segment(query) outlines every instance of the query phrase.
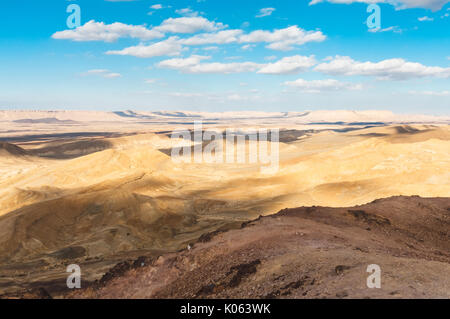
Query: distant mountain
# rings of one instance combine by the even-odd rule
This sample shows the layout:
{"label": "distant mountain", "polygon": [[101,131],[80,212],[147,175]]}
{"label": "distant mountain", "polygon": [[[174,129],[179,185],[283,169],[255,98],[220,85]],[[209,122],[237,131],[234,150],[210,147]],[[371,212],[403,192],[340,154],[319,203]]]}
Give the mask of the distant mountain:
{"label": "distant mountain", "polygon": [[110,112],[90,111],[27,111],[5,110],[0,112],[0,121],[24,124],[71,124],[87,122],[126,122],[153,123],[164,122],[169,120],[173,123],[188,123],[185,121],[223,121],[227,123],[231,121],[251,121],[256,124],[260,121],[273,123],[300,124],[350,124],[379,123],[383,124],[398,123],[450,123],[450,116],[443,116],[404,114],[396,114],[390,111],[368,111],[328,110],[293,112],[256,112],[250,111],[228,112],[204,112],[182,111],[134,111],[130,110]]}
{"label": "distant mountain", "polygon": [[13,122],[17,123],[30,124],[74,124],[78,123],[76,121],[68,120],[60,120],[56,118],[51,118],[31,119],[26,119],[14,120]]}
{"label": "distant mountain", "polygon": [[249,111],[229,112],[192,112],[188,111],[184,112],[177,111],[157,112],[136,112],[128,111],[121,116],[132,117],[142,119],[146,117],[154,120],[163,119],[179,119],[185,121],[188,119],[193,120],[203,120],[230,121],[234,120],[238,121],[247,120],[271,120],[276,121],[283,120],[283,121],[307,124],[322,123],[326,124],[333,123],[339,124],[360,123],[399,123],[450,122],[450,116],[441,116],[405,114],[396,114],[390,111],[358,111],[338,110],[334,111],[324,110],[319,111],[289,112],[253,112]]}

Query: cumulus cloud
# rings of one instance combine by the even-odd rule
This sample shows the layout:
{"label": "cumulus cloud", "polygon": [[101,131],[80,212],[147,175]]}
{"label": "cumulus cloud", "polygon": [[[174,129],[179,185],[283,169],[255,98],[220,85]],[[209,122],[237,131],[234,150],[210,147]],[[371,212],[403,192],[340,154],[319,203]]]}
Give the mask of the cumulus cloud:
{"label": "cumulus cloud", "polygon": [[279,29],[272,31],[257,30],[245,35],[243,35],[239,38],[239,42],[244,43],[255,43],[260,42],[269,43],[266,47],[270,49],[286,51],[291,50],[297,45],[302,45],[308,42],[323,42],[327,37],[320,31],[307,31],[302,29],[297,26],[292,26],[284,29]]}
{"label": "cumulus cloud", "polygon": [[211,21],[203,17],[182,17],[178,18],[171,18],[164,20],[160,26],[154,28],[153,30],[161,32],[176,33],[186,34],[193,33],[200,31],[212,32],[226,27],[224,24]]}
{"label": "cumulus cloud", "polygon": [[96,41],[113,42],[121,38],[129,37],[132,38],[137,38],[143,40],[148,40],[165,37],[163,33],[155,30],[150,30],[143,26],[139,26],[129,25],[117,22],[110,24],[106,24],[102,22],[96,22],[93,19],[82,26],[72,30],[66,30],[54,33],[51,38],[58,39],[63,39],[77,41]]}
{"label": "cumulus cloud", "polygon": [[273,63],[270,63],[261,68],[257,73],[266,74],[290,74],[297,73],[305,71],[316,64],[316,61],[313,55],[308,57],[306,56],[295,55],[297,56],[285,57],[278,61]]}
{"label": "cumulus cloud", "polygon": [[129,25],[117,22],[109,24],[92,20],[81,26],[72,30],[67,30],[56,32],[51,36],[55,39],[62,39],[76,41],[96,41],[113,42],[121,38],[136,38],[142,40],[150,40],[164,37],[166,33],[174,33],[187,34],[201,31],[208,32],[213,32],[225,28],[224,24],[211,21],[202,17],[181,17],[179,18],[171,18],[164,20],[160,26],[149,29],[144,26]]}
{"label": "cumulus cloud", "polygon": [[182,70],[198,64],[203,60],[206,60],[212,58],[209,56],[193,55],[187,58],[178,58],[161,61],[158,65],[160,67],[169,68],[171,69]]}
{"label": "cumulus cloud", "polygon": [[[260,42],[269,43],[266,47],[277,50],[288,50],[293,49],[295,45],[300,45],[312,41],[323,41],[326,37],[319,31],[306,31],[295,26],[272,31],[267,31],[259,30],[246,34],[240,29],[225,30],[208,33],[201,33],[190,37],[184,38],[173,37],[167,40],[147,46],[142,44],[137,46],[130,47],[119,51],[109,51],[108,54],[134,55],[140,57],[146,57],[161,56],[163,52],[167,52],[167,55],[178,55],[182,50],[182,45],[187,46],[239,43],[245,44],[241,49],[247,49],[251,48],[252,44]],[[185,18],[189,20],[194,18]],[[270,66],[274,68],[279,66]]]}
{"label": "cumulus cloud", "polygon": [[345,56],[337,56],[326,63],[322,63],[315,67],[315,71],[333,75],[341,75],[352,76],[356,75],[361,76],[372,76],[381,79],[402,80],[406,80],[414,78],[429,77],[435,77],[446,78],[450,77],[450,68],[446,68],[431,66],[426,66],[419,63],[404,61],[406,60],[400,58],[383,60],[379,62],[359,62]]}
{"label": "cumulus cloud", "polygon": [[204,33],[193,36],[185,39],[181,39],[180,42],[185,45],[194,45],[217,44],[225,44],[234,43],[238,41],[240,35],[242,35],[243,31],[238,29],[231,30],[225,30],[214,33]]}
{"label": "cumulus cloud", "polygon": [[225,74],[247,72],[253,72],[261,68],[261,65],[253,62],[244,62],[222,63],[216,62],[202,63],[203,60],[207,60],[212,57],[207,56],[193,55],[187,58],[176,58],[162,61],[158,63],[158,67],[171,69],[180,71],[184,73],[218,73]]}
{"label": "cumulus cloud", "polygon": [[328,2],[338,4],[366,3],[368,4],[375,3],[387,3],[393,5],[398,9],[418,8],[422,8],[434,10],[440,10],[445,4],[449,2],[449,0],[312,0],[308,5],[314,5],[318,3],[324,2]]}
{"label": "cumulus cloud", "polygon": [[[203,32],[190,37],[178,39],[178,45],[176,49],[174,41],[171,43],[176,52],[180,51],[179,45],[190,45],[188,46],[215,44],[224,44],[237,43],[245,45],[244,48],[252,47],[248,44],[261,43],[266,43],[267,48],[275,50],[287,51],[309,42],[320,42],[325,40],[326,36],[320,30],[310,31],[302,29],[297,26],[293,26],[282,29],[276,29],[272,31],[262,30],[256,30],[246,34],[242,29],[221,30],[229,27],[223,23],[211,21],[203,17],[196,16],[192,17],[169,18],[163,21],[160,25],[150,29],[143,26],[137,26],[124,24],[119,22],[108,24],[91,20],[84,25],[72,30],[68,30],[57,32],[51,36],[55,39],[65,39],[75,41],[96,41],[113,42],[121,38],[136,38],[144,41],[159,38],[163,38],[167,33],[184,34],[189,34]],[[132,52],[140,51],[149,46],[139,45],[138,46],[127,48],[121,51],[125,54]],[[168,44],[163,41],[163,43],[151,45],[152,49],[159,47],[164,47]],[[117,54],[120,51],[112,51]],[[145,56],[143,53],[138,56]],[[147,56],[155,56],[151,54]]]}
{"label": "cumulus cloud", "polygon": [[307,31],[302,29],[297,26],[293,26],[283,29],[279,29],[272,31],[258,30],[245,34],[241,29],[224,30],[213,33],[204,33],[180,40],[183,45],[195,45],[240,43],[244,44],[259,43],[268,43],[267,48],[285,51],[292,50],[296,46],[302,45],[309,42],[320,42],[326,39],[326,36],[320,31]]}
{"label": "cumulus cloud", "polygon": [[362,88],[362,84],[357,84],[346,82],[341,82],[337,80],[333,79],[315,80],[308,81],[303,79],[298,79],[294,81],[288,81],[283,84],[285,85],[297,89],[303,92],[312,93],[319,93],[323,91],[349,90],[358,90]]}
{"label": "cumulus cloud", "polygon": [[241,62],[226,63],[212,62],[203,62],[212,58],[208,56],[193,55],[187,58],[177,58],[161,61],[158,65],[158,67],[171,69],[186,73],[223,73],[221,74],[248,72],[256,72],[260,74],[292,74],[305,71],[316,63],[314,56],[307,57],[298,55],[290,57],[286,57],[274,63],[269,63]]}
{"label": "cumulus cloud", "polygon": [[178,43],[176,36],[169,39],[162,41],[149,45],[140,44],[136,46],[129,47],[122,50],[115,50],[107,51],[106,54],[111,55],[126,55],[133,56],[141,58],[147,58],[159,56],[170,56],[179,55],[182,50],[182,45]]}

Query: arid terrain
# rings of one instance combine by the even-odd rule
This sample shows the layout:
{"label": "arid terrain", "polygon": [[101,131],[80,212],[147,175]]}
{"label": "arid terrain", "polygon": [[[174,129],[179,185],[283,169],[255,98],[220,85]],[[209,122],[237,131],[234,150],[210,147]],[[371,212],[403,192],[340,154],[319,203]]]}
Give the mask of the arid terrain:
{"label": "arid terrain", "polygon": [[[257,113],[115,112],[38,112],[0,111],[0,297],[58,297],[141,298],[280,297],[297,298],[388,297],[449,297],[450,149],[450,117],[398,116],[389,112],[349,112]],[[169,137],[173,130],[189,130],[200,119],[205,130],[221,131],[230,127],[239,130],[264,127],[280,129],[279,154],[279,170],[261,174],[261,163],[176,163],[170,156],[175,141]],[[71,264],[81,265],[84,291],[70,292],[66,285],[66,267]],[[367,264],[379,264],[383,270],[383,289],[369,291],[365,285]],[[177,139],[176,143],[194,147],[194,141]],[[223,148],[224,154],[235,150]]]}
{"label": "arid terrain", "polygon": [[[409,197],[392,197],[354,208],[334,208],[312,207],[281,210],[278,214],[260,218],[242,225],[241,229],[204,235],[190,250],[163,256],[157,259],[142,259],[140,264],[120,265],[107,274],[102,281],[90,288],[71,294],[73,298],[296,298],[450,298],[450,199]],[[372,264],[380,265],[382,272],[382,289],[368,289],[366,284],[367,266]]]}

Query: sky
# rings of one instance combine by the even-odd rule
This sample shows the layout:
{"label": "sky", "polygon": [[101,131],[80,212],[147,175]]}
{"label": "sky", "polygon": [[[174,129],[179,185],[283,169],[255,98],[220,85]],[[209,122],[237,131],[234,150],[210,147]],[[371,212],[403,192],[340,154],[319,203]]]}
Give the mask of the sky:
{"label": "sky", "polygon": [[[389,110],[398,113],[450,114],[450,2],[446,0],[252,0],[170,0],[78,0],[74,1],[60,0],[1,0],[0,5],[0,109],[22,109],[131,110],[258,111],[351,110]],[[377,3],[379,10],[367,10],[372,3]],[[68,10],[71,5],[80,9],[79,20],[76,11]]]}

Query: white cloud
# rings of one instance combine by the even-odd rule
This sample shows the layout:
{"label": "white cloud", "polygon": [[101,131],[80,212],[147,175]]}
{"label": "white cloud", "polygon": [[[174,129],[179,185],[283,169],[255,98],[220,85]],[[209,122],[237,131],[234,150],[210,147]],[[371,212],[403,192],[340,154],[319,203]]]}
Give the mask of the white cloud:
{"label": "white cloud", "polygon": [[164,7],[160,4],[155,4],[149,7],[152,9],[157,10],[163,9],[162,8]]}
{"label": "white cloud", "polygon": [[281,50],[285,51],[293,49],[295,46],[302,45],[308,42],[320,42],[326,39],[326,36],[320,31],[307,31],[302,29],[297,26],[293,26],[284,29],[280,29],[272,31],[257,30],[247,34],[244,34],[243,30],[237,29],[225,30],[214,33],[205,33],[196,35],[185,39],[181,39],[180,42],[185,45],[223,44],[238,43],[246,44],[263,42],[264,43],[268,43],[267,48],[275,50]]}
{"label": "white cloud", "polygon": [[179,18],[171,18],[164,20],[160,26],[154,28],[153,30],[162,32],[179,33],[185,34],[198,32],[199,31],[213,32],[226,27],[224,24],[214,22],[202,17],[183,17]]}
{"label": "white cloud", "polygon": [[353,60],[349,57],[337,56],[328,63],[319,64],[314,70],[320,72],[333,75],[341,75],[352,76],[356,75],[365,76],[373,76],[379,79],[404,80],[415,78],[428,77],[437,77],[446,78],[450,77],[450,68],[446,68],[431,66],[426,66],[419,63],[404,61],[406,60],[400,58],[383,60],[379,62],[361,62]]}
{"label": "white cloud", "polygon": [[265,47],[275,50],[280,50],[285,51],[294,49],[294,46],[298,45],[302,45],[308,42],[320,42],[325,40],[326,36],[320,31],[307,31],[302,29],[297,26],[293,26],[283,29],[279,29],[272,31],[257,30],[240,37],[239,42],[244,43],[254,43],[261,42],[270,43]]}
{"label": "white cloud", "polygon": [[121,77],[121,74],[112,72],[106,69],[93,69],[91,70],[90,70],[81,74],[83,76],[88,76],[93,75],[100,76],[104,78],[116,78]]}
{"label": "white cloud", "polygon": [[277,57],[273,55],[269,56],[266,56],[264,59],[268,61],[271,61],[276,60]]}
{"label": "white cloud", "polygon": [[382,28],[374,28],[368,29],[369,32],[374,33],[383,32],[387,32],[391,31],[395,33],[402,33],[403,30],[401,29],[397,26],[390,26],[392,27]]}
{"label": "white cloud", "polygon": [[288,81],[284,83],[284,85],[295,88],[301,91],[309,93],[319,93],[323,91],[349,90],[358,90],[362,88],[362,84],[357,84],[346,82],[341,82],[334,79],[315,80],[309,81],[302,79],[298,79],[294,81]]}
{"label": "white cloud", "polygon": [[398,9],[419,8],[423,8],[435,10],[440,10],[445,4],[449,2],[449,0],[312,0],[308,5],[312,5],[323,2],[328,2],[338,4],[364,3],[370,4],[373,3],[388,3],[395,6]]}
{"label": "white cloud", "polygon": [[241,49],[246,51],[249,50],[250,50],[256,45],[252,44],[246,44],[242,46]]}
{"label": "white cloud", "polygon": [[140,44],[136,46],[129,47],[122,50],[111,51],[107,51],[106,54],[111,55],[126,55],[138,57],[143,58],[147,58],[159,56],[170,56],[179,55],[182,50],[182,46],[178,42],[176,37],[172,37],[168,39],[149,45]]}
{"label": "white cloud", "polygon": [[182,9],[175,10],[175,11],[177,14],[185,16],[194,17],[199,15],[199,13],[189,8],[186,8]]}
{"label": "white cloud", "polygon": [[214,62],[206,63],[202,63],[203,60],[207,60],[212,57],[206,56],[193,55],[187,58],[176,58],[162,61],[158,63],[158,67],[171,69],[180,71],[184,73],[216,73],[225,74],[247,72],[253,72],[261,68],[261,65],[253,62],[242,62],[224,63]]}
{"label": "white cloud", "polygon": [[297,56],[285,57],[280,60],[276,62],[267,64],[267,65],[260,69],[257,73],[266,74],[290,74],[297,73],[305,71],[316,64],[316,61],[313,55],[308,57],[306,56],[295,55]]}
{"label": "white cloud", "polygon": [[103,76],[106,78],[116,78],[121,77],[121,74],[119,73],[108,73]]}
{"label": "white cloud", "polygon": [[269,16],[277,9],[273,8],[270,8],[271,7],[267,8],[264,8],[260,9],[258,16],[257,14],[256,17],[257,18],[259,18]]}
{"label": "white cloud", "polygon": [[86,75],[101,74],[103,74],[110,71],[106,69],[93,69],[91,70],[90,70],[84,73]]}
{"label": "white cloud", "polygon": [[181,71],[189,69],[191,67],[198,65],[202,60],[206,60],[212,58],[209,56],[193,55],[187,58],[178,58],[161,61],[158,65],[160,67],[178,70],[182,70]]}
{"label": "white cloud", "polygon": [[298,55],[290,57],[286,57],[276,62],[267,64],[262,64],[251,62],[236,62],[230,63],[208,62],[204,62],[204,60],[208,60],[212,57],[208,56],[193,55],[187,58],[175,58],[162,61],[157,65],[162,68],[167,68],[179,71],[185,73],[223,73],[221,74],[248,72],[256,72],[262,74],[292,74],[304,71],[316,64],[314,56],[307,57]]}
{"label": "white cloud", "polygon": [[108,25],[101,22],[96,22],[92,20],[81,26],[72,30],[66,30],[54,33],[51,38],[58,39],[64,39],[76,41],[98,41],[113,42],[121,38],[129,37],[144,40],[149,40],[164,37],[164,34],[158,31],[150,30],[143,26],[139,26],[129,25],[117,22]]}
{"label": "white cloud", "polygon": [[53,34],[52,38],[57,39],[61,39],[77,41],[96,41],[113,42],[121,38],[136,38],[142,40],[150,40],[164,37],[166,33],[179,33],[184,34],[193,33],[201,31],[210,32],[216,31],[228,27],[223,24],[210,21],[202,17],[182,17],[180,18],[171,18],[164,20],[160,26],[149,29],[144,26],[139,26],[129,25],[117,22],[108,25],[102,22],[97,22],[92,20],[81,26],[75,29],[60,31]]}
{"label": "white cloud", "polygon": [[[186,38],[178,39],[179,45],[198,45],[239,43],[244,44],[244,49],[251,48],[248,44],[259,43],[267,43],[266,47],[270,49],[277,50],[287,51],[309,42],[320,42],[325,40],[326,36],[320,31],[307,31],[302,29],[297,26],[293,26],[282,29],[277,29],[272,31],[258,30],[245,34],[243,30],[238,29],[224,30],[220,30],[229,27],[223,23],[210,21],[204,17],[189,17],[171,18],[164,20],[160,26],[149,29],[144,26],[136,26],[123,24],[118,22],[108,25],[102,22],[89,21],[84,25],[73,30],[68,30],[57,32],[51,36],[55,39],[67,39],[75,41],[99,41],[112,42],[122,38],[128,37],[143,40],[150,40],[164,37],[166,33],[171,33],[188,34],[203,31],[204,33],[199,34]],[[142,44],[131,48],[127,48],[121,51],[111,51],[116,53],[120,52],[141,51],[145,47],[149,47]],[[151,47],[162,46],[167,44],[156,44]],[[175,52],[179,52],[180,48],[178,47]],[[140,53],[139,56],[145,56]]]}
{"label": "white cloud", "polygon": [[424,22],[422,21],[432,21],[435,19],[427,16],[422,16],[424,17],[420,17],[419,16],[418,21]]}
{"label": "white cloud", "polygon": [[196,35],[185,39],[181,39],[180,42],[185,45],[194,45],[217,44],[224,44],[233,43],[238,41],[238,37],[244,32],[238,29],[234,29],[232,30],[225,30],[214,33],[205,33]]}
{"label": "white cloud", "polygon": [[207,51],[215,51],[219,50],[219,47],[215,46],[211,46],[207,47],[203,47],[202,50]]}

